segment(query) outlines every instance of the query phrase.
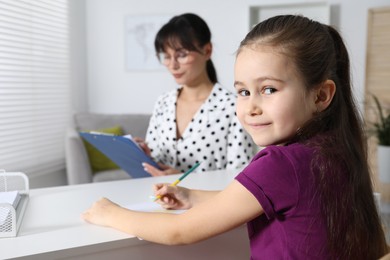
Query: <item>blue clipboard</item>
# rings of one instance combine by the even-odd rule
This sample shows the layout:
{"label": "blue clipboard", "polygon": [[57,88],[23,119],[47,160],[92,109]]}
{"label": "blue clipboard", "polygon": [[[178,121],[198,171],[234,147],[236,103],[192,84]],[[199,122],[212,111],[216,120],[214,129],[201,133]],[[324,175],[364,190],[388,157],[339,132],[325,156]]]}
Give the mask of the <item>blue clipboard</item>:
{"label": "blue clipboard", "polygon": [[133,178],[152,177],[149,173],[145,171],[142,165],[143,162],[150,164],[156,168],[161,169],[156,162],[155,162],[147,155],[144,152],[134,141],[127,137],[107,134],[80,132],[80,136],[100,151],[114,162],[121,168],[125,171]]}

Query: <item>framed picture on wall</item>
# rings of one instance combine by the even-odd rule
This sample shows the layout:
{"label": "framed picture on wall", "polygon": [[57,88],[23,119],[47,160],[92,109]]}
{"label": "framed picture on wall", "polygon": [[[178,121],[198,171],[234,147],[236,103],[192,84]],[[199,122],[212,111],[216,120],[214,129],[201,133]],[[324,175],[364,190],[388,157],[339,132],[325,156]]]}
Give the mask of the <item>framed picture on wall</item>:
{"label": "framed picture on wall", "polygon": [[154,44],[154,40],[157,32],[164,24],[168,22],[172,15],[127,15],[125,18],[125,65],[127,71],[144,71],[159,70],[163,69],[163,66],[159,64],[158,60],[155,54]]}
{"label": "framed picture on wall", "polygon": [[310,3],[288,4],[269,5],[257,6],[250,6],[250,16],[249,29],[250,29],[257,24],[262,21],[274,16],[279,15],[284,15],[288,14],[297,15],[302,15],[322,23],[326,24],[330,24],[330,5],[324,2],[319,2],[315,3]]}

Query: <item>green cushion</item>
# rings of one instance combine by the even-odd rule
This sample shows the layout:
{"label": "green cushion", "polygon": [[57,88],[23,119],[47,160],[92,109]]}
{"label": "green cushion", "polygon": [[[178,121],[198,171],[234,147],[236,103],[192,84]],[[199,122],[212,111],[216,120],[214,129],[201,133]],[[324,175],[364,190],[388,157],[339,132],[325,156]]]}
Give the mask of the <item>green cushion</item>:
{"label": "green cushion", "polygon": [[[84,144],[87,152],[92,170],[94,173],[97,172],[106,170],[119,169],[119,167],[111,160],[98,150],[92,145],[83,139]],[[94,130],[90,130],[88,131],[107,133],[117,135],[123,135],[123,131],[121,127],[119,126],[114,126],[114,127],[102,129]]]}

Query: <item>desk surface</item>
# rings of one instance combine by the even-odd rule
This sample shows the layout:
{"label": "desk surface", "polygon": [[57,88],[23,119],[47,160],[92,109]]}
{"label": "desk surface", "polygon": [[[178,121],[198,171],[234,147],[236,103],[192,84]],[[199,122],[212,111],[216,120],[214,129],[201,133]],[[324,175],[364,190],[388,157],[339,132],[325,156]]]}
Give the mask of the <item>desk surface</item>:
{"label": "desk surface", "polygon": [[[112,250],[116,248],[144,245],[149,242],[140,240],[132,236],[110,228],[97,226],[86,223],[80,218],[80,214],[92,205],[92,203],[101,197],[106,197],[121,205],[128,205],[150,201],[148,196],[152,194],[152,184],[160,182],[171,182],[177,179],[179,175],[109,182],[67,186],[30,190],[30,199],[17,237],[11,238],[0,238],[0,259],[23,257],[29,256],[29,260],[34,254],[37,259],[44,259],[45,253],[47,259],[73,257],[77,254],[84,254],[99,250]],[[192,188],[216,190],[223,189],[238,172],[220,171],[204,173],[190,174],[180,185]],[[235,236],[241,240],[245,238]],[[244,249],[249,251],[249,247]]]}

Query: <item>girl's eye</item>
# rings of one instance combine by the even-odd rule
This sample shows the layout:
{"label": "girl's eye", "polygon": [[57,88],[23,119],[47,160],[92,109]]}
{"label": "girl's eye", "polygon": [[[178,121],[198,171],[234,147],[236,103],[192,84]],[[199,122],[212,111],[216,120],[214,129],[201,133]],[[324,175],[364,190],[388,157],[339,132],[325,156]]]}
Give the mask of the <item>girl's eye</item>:
{"label": "girl's eye", "polygon": [[248,90],[242,89],[240,90],[238,90],[238,95],[241,96],[250,96],[250,92]]}
{"label": "girl's eye", "polygon": [[277,90],[275,88],[271,87],[268,87],[264,88],[262,92],[263,92],[263,94],[267,95],[271,95],[271,94],[276,92]]}

